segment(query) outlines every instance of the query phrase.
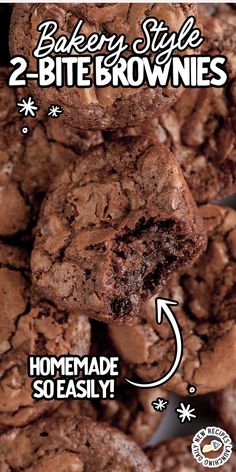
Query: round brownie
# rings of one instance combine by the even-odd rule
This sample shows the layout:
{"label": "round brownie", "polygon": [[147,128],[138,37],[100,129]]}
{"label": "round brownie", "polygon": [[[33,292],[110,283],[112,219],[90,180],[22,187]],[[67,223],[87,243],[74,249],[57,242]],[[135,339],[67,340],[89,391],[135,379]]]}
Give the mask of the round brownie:
{"label": "round brownie", "polygon": [[112,133],[125,136],[134,135],[146,135],[158,140],[169,147],[176,157],[195,200],[199,204],[207,203],[223,197],[228,196],[236,191],[236,61],[236,30],[234,26],[226,21],[209,16],[203,16],[205,42],[202,48],[204,54],[211,55],[224,55],[228,58],[226,67],[229,75],[229,80],[225,87],[217,88],[212,87],[206,88],[186,88],[177,103],[159,117],[139,127],[120,130]]}
{"label": "round brownie", "polygon": [[31,379],[27,373],[28,355],[52,355],[57,356],[69,354],[88,355],[90,344],[90,324],[88,318],[77,314],[59,310],[52,303],[38,297],[30,282],[29,261],[29,254],[22,248],[8,245],[1,243],[0,248],[0,367],[0,432],[10,427],[24,425],[59,405],[59,402],[49,401],[36,401],[32,399]]}
{"label": "round brownie", "polygon": [[[179,437],[167,441],[153,448],[148,450],[148,455],[154,467],[154,472],[204,472],[207,470],[205,466],[200,465],[193,456],[191,449],[192,437]],[[222,466],[213,468],[216,470],[227,472],[234,472],[236,467],[236,453],[233,451],[229,461]]]}
{"label": "round brownie", "polygon": [[214,405],[219,415],[221,421],[225,430],[229,433],[235,443],[236,441],[236,381],[234,381],[224,389],[217,392],[213,393],[212,397]]}
{"label": "round brownie", "polygon": [[[71,34],[78,20],[81,19],[85,22],[80,31],[87,36],[93,33],[114,34],[125,34],[128,44],[132,43],[135,38],[143,38],[141,23],[147,17],[155,17],[165,21],[171,31],[178,31],[186,19],[193,14],[198,19],[196,4],[168,4],[156,3],[150,4],[142,3],[136,4],[128,3],[124,4],[116,3],[103,5],[95,4],[79,4],[65,3],[60,5],[38,4],[26,4],[14,6],[11,25],[10,44],[12,55],[24,55],[29,61],[30,70],[35,70],[36,62],[32,55],[32,51],[35,47],[39,34],[36,27],[45,19],[56,20],[60,27],[59,31],[67,36]],[[100,88],[93,86],[89,88],[73,88],[63,87],[59,89],[53,86],[48,89],[37,87],[36,83],[30,83],[30,89],[40,104],[46,109],[52,103],[60,104],[64,111],[64,118],[75,126],[86,129],[107,129],[128,126],[143,122],[171,106],[178,99],[182,89],[169,86],[164,88],[158,87],[152,88],[145,86],[139,88],[123,87],[106,87]],[[195,52],[192,50],[186,50],[185,54]],[[126,51],[126,55],[130,53]]]}
{"label": "round brownie", "polygon": [[[0,237],[11,237],[28,229],[34,225],[38,215],[40,204],[54,176],[63,169],[64,165],[77,157],[77,153],[88,149],[90,145],[98,143],[101,138],[101,133],[95,132],[76,131],[62,124],[61,118],[53,119],[48,117],[40,111],[35,118],[23,118],[17,111],[16,105],[18,101],[15,89],[8,87],[7,80],[10,71],[5,68],[0,68],[0,188]],[[28,127],[28,133],[23,134],[21,130]],[[30,92],[23,89],[25,95]]]}
{"label": "round brownie", "polygon": [[93,148],[70,165],[64,171],[54,182],[44,201],[37,228],[36,240],[32,254],[32,267],[34,280],[43,295],[62,306],[71,309],[83,309],[84,314],[102,321],[120,324],[131,324],[140,309],[140,303],[161,287],[173,270],[189,263],[201,253],[205,245],[205,234],[194,202],[173,156],[166,147],[154,144],[146,138],[137,137],[109,141]]}
{"label": "round brownie", "polygon": [[[206,251],[191,268],[182,270],[169,281],[166,287],[158,296],[177,301],[180,305],[173,308],[182,332],[184,350],[181,364],[177,372],[164,387],[180,395],[188,395],[188,385],[196,386],[196,394],[202,394],[218,390],[223,388],[236,378],[236,326],[235,322],[236,310],[236,266],[235,262],[236,252],[236,211],[232,209],[210,204],[201,207],[200,211],[208,234],[208,246]],[[109,326],[109,331],[116,349],[137,375],[148,382],[158,379],[168,371],[174,360],[175,346],[175,340],[170,325],[165,317],[160,325],[156,323],[155,310],[155,298],[153,298],[140,313],[139,321],[133,328]]]}
{"label": "round brownie", "polygon": [[65,418],[59,418],[51,416],[52,418],[38,421],[29,427],[14,430],[0,437],[0,467],[2,472],[43,472],[47,470],[61,472],[81,472],[85,471],[94,472],[152,472],[153,468],[143,451],[132,441],[119,431],[102,423],[95,422],[85,417]]}

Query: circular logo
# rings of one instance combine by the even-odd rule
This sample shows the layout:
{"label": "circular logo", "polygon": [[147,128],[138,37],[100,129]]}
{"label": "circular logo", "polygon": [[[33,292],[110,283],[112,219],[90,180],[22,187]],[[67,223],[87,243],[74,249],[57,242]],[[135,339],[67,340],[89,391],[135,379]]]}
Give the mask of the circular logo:
{"label": "circular logo", "polygon": [[205,467],[210,468],[214,468],[219,467],[226,463],[230,458],[232,451],[232,442],[230,436],[222,429],[218,427],[212,426],[208,426],[207,428],[203,429],[196,433],[193,439],[191,448],[193,456],[197,462]]}

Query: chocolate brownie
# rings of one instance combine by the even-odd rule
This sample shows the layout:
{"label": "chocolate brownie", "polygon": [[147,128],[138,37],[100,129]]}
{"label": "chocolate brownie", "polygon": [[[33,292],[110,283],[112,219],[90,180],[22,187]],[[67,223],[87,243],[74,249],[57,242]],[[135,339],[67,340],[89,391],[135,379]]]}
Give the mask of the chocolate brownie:
{"label": "chocolate brownie", "polygon": [[[130,376],[126,365],[120,360],[119,365],[120,375],[116,383],[114,399],[101,400],[99,399],[79,401],[74,400],[70,401],[65,401],[57,411],[57,414],[61,416],[87,416],[93,419],[105,422],[112,426],[116,427],[125,433],[133,439],[141,446],[145,446],[148,441],[155,432],[164,414],[153,409],[152,403],[158,396],[165,399],[169,398],[165,389],[157,388],[146,390],[140,389],[136,389],[135,394],[133,388],[124,382],[124,377]],[[90,354],[98,356],[118,356],[107,333],[107,325],[93,320],[91,320],[92,333]]]}
{"label": "chocolate brownie", "polygon": [[[199,5],[198,3],[198,9],[200,17],[205,16],[211,16],[217,19],[225,21],[234,25],[236,25],[236,12],[235,3],[208,3],[204,4],[200,3]],[[207,30],[206,33],[208,34]]]}
{"label": "chocolate brownie", "polygon": [[90,324],[87,317],[59,310],[51,303],[38,297],[30,283],[29,256],[23,248],[7,245],[0,243],[0,250],[0,370],[0,432],[10,427],[27,424],[47,411],[59,406],[59,402],[47,401],[34,401],[31,396],[31,384],[32,380],[27,374],[27,363],[28,355],[65,355],[69,353],[81,355],[88,354],[90,343]]}
{"label": "chocolate brownie", "polygon": [[217,392],[213,393],[212,398],[217,411],[224,428],[230,435],[233,441],[236,442],[236,381],[235,381],[229,385],[224,389]]}
{"label": "chocolate brownie", "polygon": [[213,201],[236,192],[236,130],[235,123],[236,91],[236,79],[225,88],[200,90],[194,89],[185,92],[176,106],[170,111],[169,116],[165,115],[162,121],[170,147],[176,156],[194,198],[200,204]]}
{"label": "chocolate brownie", "polygon": [[226,68],[230,78],[236,77],[236,64],[235,60],[236,56],[236,32],[235,28],[236,22],[236,10],[228,5],[220,4],[213,4],[216,9],[215,14],[202,14],[201,18],[203,26],[204,37],[205,41],[203,42],[202,49],[202,54],[219,55],[224,55],[227,59]]}
{"label": "chocolate brownie", "polygon": [[[11,237],[20,232],[24,231],[34,224],[37,217],[40,204],[54,176],[60,171],[66,163],[76,158],[76,153],[86,150],[92,144],[99,142],[102,135],[98,132],[92,132],[76,131],[62,125],[61,119],[50,119],[40,111],[36,118],[22,118],[17,111],[16,103],[18,102],[15,90],[7,86],[8,69],[0,67],[0,237]],[[29,128],[29,134],[22,134],[21,129],[25,127]],[[23,90],[25,95],[30,92]]]}
{"label": "chocolate brownie", "polygon": [[134,393],[134,389],[126,384],[122,383],[115,388],[115,399],[108,400],[85,400],[81,401],[75,400],[69,400],[64,402],[55,413],[59,416],[74,417],[79,415],[89,417],[95,420],[104,422],[119,429],[125,433],[141,446],[145,446],[148,441],[155,432],[164,414],[154,410],[152,404],[158,397],[167,399],[167,393],[162,389],[155,388],[146,390],[142,389],[137,389]]}
{"label": "chocolate brownie", "polygon": [[223,197],[228,196],[236,191],[236,62],[236,31],[235,26],[215,18],[207,17],[205,24],[204,34],[206,41],[202,48],[204,54],[221,55],[226,55],[228,60],[227,67],[230,79],[226,86],[221,88],[203,88],[185,89],[178,102],[169,110],[148,124],[139,127],[118,131],[123,135],[147,135],[158,140],[169,147],[176,157],[195,200],[199,204],[207,203]]}
{"label": "chocolate brownie", "polygon": [[[236,308],[236,210],[208,204],[199,208],[209,235],[208,246],[206,251],[192,267],[181,271],[168,282],[165,290],[160,293],[160,297],[177,300],[180,306],[173,308],[182,331],[184,350],[182,362],[177,372],[165,386],[169,390],[181,395],[188,395],[188,385],[194,385],[197,389],[197,395],[218,390],[223,388],[236,378],[236,326],[235,322]],[[115,346],[122,357],[139,377],[149,381],[158,379],[168,371],[174,360],[175,344],[173,334],[168,322],[164,317],[162,325],[155,322],[154,297],[140,313],[139,323],[131,328],[109,326],[109,331]]]}
{"label": "chocolate brownie", "polygon": [[32,258],[33,277],[41,293],[61,306],[74,310],[83,308],[83,313],[90,317],[118,324],[132,324],[140,308],[140,303],[159,290],[171,273],[179,267],[188,264],[202,252],[205,244],[205,233],[195,205],[173,156],[162,144],[157,146],[146,138],[127,138],[107,142],[92,149],[66,168],[62,174],[56,179],[44,201],[38,227]]}
{"label": "chocolate brownie", "polygon": [[95,422],[85,417],[67,418],[56,418],[52,416],[52,418],[38,421],[29,427],[14,430],[0,437],[0,468],[2,472],[43,472],[47,471],[68,472],[86,472],[152,472],[153,468],[143,451],[132,441],[119,431],[102,423]]}
{"label": "chocolate brownie", "polygon": [[236,30],[234,25],[219,16],[210,17],[206,15],[203,19],[205,41],[202,48],[202,53],[213,55],[225,55],[227,59],[226,68],[230,79],[224,87],[217,89],[206,89],[186,90],[183,94],[176,107],[171,110],[169,120],[166,113],[162,123],[167,134],[169,144],[178,159],[190,189],[198,203],[210,202],[218,198],[230,195],[236,190],[236,131],[235,118],[236,96]]}
{"label": "chocolate brownie", "polygon": [[[154,472],[204,472],[207,470],[205,466],[200,465],[193,456],[191,449],[192,439],[194,438],[190,437],[180,437],[169,440],[153,448],[148,450],[148,455],[154,467]],[[229,461],[222,466],[213,468],[216,470],[221,470],[225,472],[234,472],[236,467],[236,453],[233,451]]]}
{"label": "chocolate brownie", "polygon": [[[36,65],[32,53],[39,36],[37,26],[46,19],[56,20],[60,27],[60,32],[69,37],[79,18],[85,21],[80,31],[87,36],[94,32],[106,34],[125,34],[128,44],[132,43],[135,38],[143,37],[141,26],[142,21],[149,16],[158,18],[165,21],[171,31],[178,31],[186,19],[193,14],[198,19],[196,4],[168,4],[156,3],[150,4],[144,3],[134,4],[130,3],[122,4],[118,3],[110,4],[77,4],[65,3],[60,5],[40,4],[26,4],[14,6],[11,25],[10,43],[12,56],[21,54],[28,58],[30,70],[35,70]],[[63,87],[59,89],[51,86],[48,91],[44,88],[39,88],[36,84],[31,82],[30,89],[40,103],[46,108],[52,103],[56,103],[62,106],[64,113],[63,117],[77,127],[87,129],[107,129],[128,126],[143,122],[153,116],[161,113],[173,104],[180,97],[181,89],[169,86],[164,89],[160,87],[152,88],[143,86],[139,88],[123,87],[108,87],[74,88]],[[195,52],[192,50],[186,50],[185,54]],[[126,51],[126,55],[130,53]]]}

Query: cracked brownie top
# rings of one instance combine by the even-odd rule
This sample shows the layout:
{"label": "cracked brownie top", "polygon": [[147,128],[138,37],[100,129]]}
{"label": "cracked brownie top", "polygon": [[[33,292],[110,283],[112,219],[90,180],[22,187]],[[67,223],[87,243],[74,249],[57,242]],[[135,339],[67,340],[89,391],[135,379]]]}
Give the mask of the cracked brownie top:
{"label": "cracked brownie top", "polygon": [[[158,18],[165,21],[171,31],[178,31],[187,17],[194,15],[198,20],[197,7],[193,4],[165,4],[157,3],[149,4],[145,3],[107,4],[76,4],[66,3],[59,5],[42,4],[32,5],[28,4],[16,5],[13,11],[11,27],[10,43],[12,55],[21,54],[28,58],[31,68],[35,69],[35,60],[32,55],[32,50],[37,42],[38,36],[37,26],[44,20],[49,19],[56,20],[60,26],[58,34],[70,35],[78,20],[81,19],[85,22],[80,32],[88,36],[93,33],[116,34],[125,34],[127,42],[131,44],[136,37],[143,37],[141,26],[142,21],[149,16]],[[159,87],[151,88],[144,86],[140,88],[125,87],[106,87],[100,88],[93,86],[89,88],[61,88],[51,87],[48,91],[44,88],[41,89],[31,82],[30,88],[39,101],[44,107],[48,107],[51,103],[57,103],[61,105],[64,111],[63,117],[70,120],[74,126],[86,129],[107,129],[134,125],[162,112],[172,105],[179,97],[181,90],[168,86],[164,89]],[[193,50],[186,50],[184,54],[193,53]],[[126,50],[125,54],[132,53]]]}
{"label": "cracked brownie top", "polygon": [[205,246],[205,233],[195,205],[173,156],[164,146],[154,144],[146,138],[128,138],[108,142],[92,149],[69,166],[65,170],[54,182],[44,202],[38,225],[36,239],[32,256],[32,265],[34,280],[42,293],[62,306],[80,310],[88,316],[119,324],[131,324],[139,311],[141,303],[162,286],[172,271],[196,258]]}
{"label": "cracked brownie top", "polygon": [[[59,118],[55,120],[49,118],[40,111],[35,118],[24,118],[19,116],[16,105],[18,101],[16,91],[7,86],[8,69],[0,67],[0,237],[11,237],[28,229],[34,225],[37,218],[41,202],[54,176],[63,169],[64,165],[76,157],[76,153],[86,150],[92,144],[97,144],[101,139],[101,134],[98,132],[72,131],[68,126],[64,126]],[[25,126],[29,127],[29,133],[25,135],[21,133],[21,128]]]}
{"label": "cracked brownie top", "polygon": [[[59,418],[52,416],[51,419],[40,420],[29,427],[14,430],[0,437],[0,466],[2,472],[49,472],[53,471],[62,472],[66,470],[81,472],[88,470],[90,472],[136,472],[152,472],[153,468],[145,454],[136,444],[122,433],[115,429],[110,427],[103,423],[97,423],[86,417],[66,417]],[[15,452],[20,450],[21,454]]]}
{"label": "cracked brownie top", "polygon": [[41,415],[46,411],[55,408],[57,402],[37,401],[32,400],[31,378],[27,375],[27,365],[28,355],[56,355],[73,354],[84,355],[88,353],[90,345],[90,324],[88,318],[83,316],[78,317],[76,313],[71,313],[57,309],[52,303],[38,297],[30,282],[29,259],[29,254],[22,248],[8,245],[1,243],[0,248],[0,379],[0,431],[12,426],[26,424]]}
{"label": "cracked brownie top", "polygon": [[220,16],[210,16],[206,14],[202,16],[203,24],[203,35],[205,40],[202,46],[202,53],[209,55],[225,55],[227,59],[226,68],[230,79],[225,86],[220,88],[191,88],[185,89],[179,100],[168,111],[164,111],[161,116],[139,127],[127,128],[111,133],[125,136],[134,135],[146,135],[161,142],[169,147],[174,154],[179,164],[195,200],[199,204],[207,203],[232,194],[236,189],[236,41],[236,33],[235,26],[229,21],[233,16],[229,13],[222,20]]}

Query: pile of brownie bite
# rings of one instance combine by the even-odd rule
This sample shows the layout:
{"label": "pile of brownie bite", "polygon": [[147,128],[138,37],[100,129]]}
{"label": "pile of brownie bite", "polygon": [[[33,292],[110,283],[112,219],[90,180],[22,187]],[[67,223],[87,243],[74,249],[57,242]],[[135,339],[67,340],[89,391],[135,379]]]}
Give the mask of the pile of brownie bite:
{"label": "pile of brownie bite", "polygon": [[[0,472],[94,472],[167,472],[204,471],[191,454],[191,437],[175,438],[155,447],[145,448],[165,414],[153,409],[152,402],[157,398],[168,399],[168,392],[186,397],[190,386],[196,387],[196,395],[209,394],[217,419],[236,442],[236,210],[214,202],[236,192],[236,4],[85,4],[35,4],[0,5],[0,32],[4,46],[0,70],[0,415]],[[205,54],[226,56],[229,80],[223,88],[112,89],[38,88],[35,82],[18,90],[8,87],[9,55],[25,55],[33,71],[34,62],[31,52],[38,36],[37,25],[47,18],[57,20],[63,33],[69,35],[79,18],[84,19],[86,32],[125,33],[129,43],[141,34],[141,22],[149,15],[165,20],[172,31],[177,30],[189,15],[194,15],[205,39],[201,50]],[[29,355],[119,355],[121,375],[117,383],[115,399],[50,401],[32,399],[31,380],[27,374],[27,360]],[[175,355],[175,340],[168,320],[156,324],[154,297],[158,296],[179,301],[175,311],[182,333],[184,348],[182,361],[176,374],[162,388],[136,389],[123,381],[127,376],[139,382],[155,381],[170,369]],[[40,108],[36,117],[21,117],[15,105],[20,99],[32,95]],[[57,119],[50,118],[46,112],[52,103],[60,105],[64,113]],[[235,451],[222,470],[232,472],[236,470]]]}

